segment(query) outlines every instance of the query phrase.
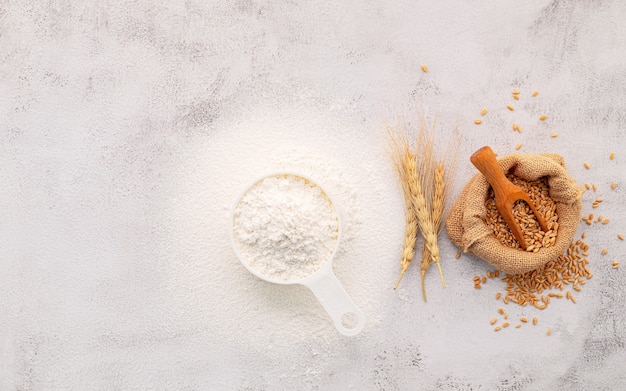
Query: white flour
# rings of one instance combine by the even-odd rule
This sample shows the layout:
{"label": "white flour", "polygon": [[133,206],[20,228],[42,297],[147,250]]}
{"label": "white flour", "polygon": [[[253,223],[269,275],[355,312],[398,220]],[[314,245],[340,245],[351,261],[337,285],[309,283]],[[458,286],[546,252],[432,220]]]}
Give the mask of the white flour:
{"label": "white flour", "polygon": [[293,175],[280,175],[266,178],[256,184],[244,194],[235,209],[233,225],[235,243],[244,261],[260,275],[272,280],[294,281],[307,277],[319,269],[330,257],[337,246],[338,234],[338,218],[332,203],[321,188],[301,177]]}

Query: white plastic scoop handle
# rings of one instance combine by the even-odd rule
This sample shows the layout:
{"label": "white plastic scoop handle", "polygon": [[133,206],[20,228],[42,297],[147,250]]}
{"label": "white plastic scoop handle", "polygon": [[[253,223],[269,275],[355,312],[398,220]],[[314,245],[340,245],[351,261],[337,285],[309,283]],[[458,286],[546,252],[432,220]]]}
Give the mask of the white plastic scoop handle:
{"label": "white plastic scoop handle", "polygon": [[354,336],[361,332],[365,323],[365,318],[362,312],[353,302],[344,288],[335,275],[332,268],[332,260],[329,260],[316,272],[312,275],[295,283],[302,284],[310,289],[324,308],[331,318],[337,330],[342,334],[348,336]]}

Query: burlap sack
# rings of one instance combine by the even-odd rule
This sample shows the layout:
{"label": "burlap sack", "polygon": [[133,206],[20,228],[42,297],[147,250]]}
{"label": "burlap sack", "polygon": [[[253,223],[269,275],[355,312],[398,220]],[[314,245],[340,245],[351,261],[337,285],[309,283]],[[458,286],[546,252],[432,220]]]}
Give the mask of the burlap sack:
{"label": "burlap sack", "polygon": [[533,155],[529,154],[514,154],[500,158],[498,162],[502,170],[527,180],[535,180],[541,177],[547,176],[550,189],[550,197],[554,200],[559,218],[559,226],[555,244],[536,253],[529,252],[504,246],[495,236],[485,222],[487,210],[485,204],[490,185],[482,174],[478,173],[467,184],[453,205],[446,220],[446,226],[448,234],[453,243],[467,253],[471,253],[493,265],[498,270],[512,274],[521,274],[538,268],[564,254],[571,243],[581,218],[582,201],[581,197],[585,190],[566,172],[564,160],[560,155],[552,154]]}

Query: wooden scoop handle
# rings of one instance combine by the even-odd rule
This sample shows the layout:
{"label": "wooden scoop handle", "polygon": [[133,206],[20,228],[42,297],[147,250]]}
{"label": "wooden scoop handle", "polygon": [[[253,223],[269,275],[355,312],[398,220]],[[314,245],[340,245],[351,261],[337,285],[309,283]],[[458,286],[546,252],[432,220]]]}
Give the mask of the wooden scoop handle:
{"label": "wooden scoop handle", "polygon": [[510,203],[513,204],[517,199],[519,188],[508,180],[498,164],[495,153],[493,151],[489,146],[484,146],[475,152],[470,158],[470,160],[475,167],[483,174],[493,189],[496,197],[503,200],[503,201],[512,196]]}

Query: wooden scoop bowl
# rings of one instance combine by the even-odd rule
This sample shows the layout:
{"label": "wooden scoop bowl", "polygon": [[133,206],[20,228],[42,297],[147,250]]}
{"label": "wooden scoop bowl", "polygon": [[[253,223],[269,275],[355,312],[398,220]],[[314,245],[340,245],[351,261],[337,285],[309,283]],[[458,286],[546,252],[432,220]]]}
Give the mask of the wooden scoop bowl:
{"label": "wooden scoop bowl", "polygon": [[536,218],[541,228],[544,232],[548,230],[546,221],[542,215],[537,211],[535,206],[530,200],[526,192],[520,187],[515,185],[507,179],[497,162],[495,153],[489,146],[485,146],[474,153],[469,159],[472,163],[485,177],[493,189],[495,196],[495,203],[497,208],[522,248],[526,251],[527,245],[524,239],[522,230],[512,212],[514,204],[519,200],[524,201],[529,206]]}

